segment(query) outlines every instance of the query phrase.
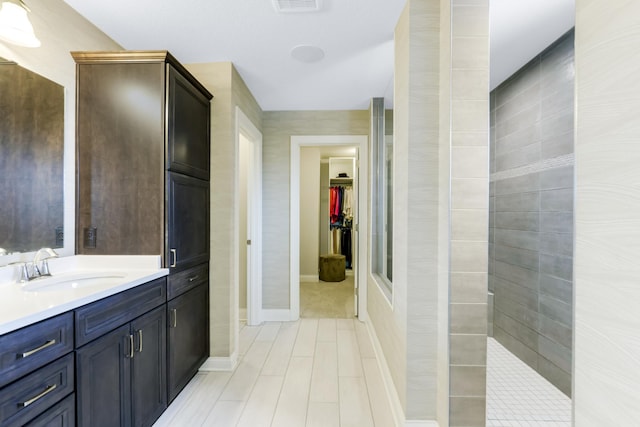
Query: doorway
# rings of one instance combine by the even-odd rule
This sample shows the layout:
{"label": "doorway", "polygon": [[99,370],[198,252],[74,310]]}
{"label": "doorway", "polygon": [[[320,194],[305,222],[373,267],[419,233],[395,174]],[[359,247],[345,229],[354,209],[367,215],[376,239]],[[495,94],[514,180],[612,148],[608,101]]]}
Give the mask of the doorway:
{"label": "doorway", "polygon": [[240,108],[236,106],[236,135],[238,154],[237,182],[239,190],[238,205],[239,218],[238,223],[238,286],[236,290],[240,320],[246,320],[246,324],[251,326],[258,325],[262,322],[262,178],[262,135]]}
{"label": "doorway", "polygon": [[[357,180],[357,187],[354,192],[357,204],[360,208],[354,216],[352,226],[353,234],[351,238],[354,270],[353,275],[353,283],[355,300],[354,305],[354,313],[358,313],[362,321],[366,315],[366,275],[368,263],[366,255],[368,222],[368,213],[366,199],[366,185],[368,174],[368,135],[350,135],[346,136],[291,136],[291,172],[290,215],[290,315],[292,320],[298,319],[300,315],[300,290],[301,272],[300,265],[301,243],[301,211],[300,207],[301,195],[301,170],[306,170],[301,167],[301,148],[306,147],[315,147],[322,148],[344,146],[355,148],[359,159],[358,174],[361,179]],[[318,224],[314,228],[318,237]],[[319,243],[313,243],[318,249]]]}

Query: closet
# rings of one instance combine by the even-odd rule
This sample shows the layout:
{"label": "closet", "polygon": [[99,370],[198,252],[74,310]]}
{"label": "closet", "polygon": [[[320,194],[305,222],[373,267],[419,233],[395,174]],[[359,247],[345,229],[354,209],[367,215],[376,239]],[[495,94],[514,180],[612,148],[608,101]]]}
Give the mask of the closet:
{"label": "closet", "polygon": [[355,204],[356,202],[354,190],[355,158],[351,157],[330,157],[329,163],[329,254],[340,254],[345,256],[346,266],[346,270],[353,270],[355,258],[353,255],[353,223]]}

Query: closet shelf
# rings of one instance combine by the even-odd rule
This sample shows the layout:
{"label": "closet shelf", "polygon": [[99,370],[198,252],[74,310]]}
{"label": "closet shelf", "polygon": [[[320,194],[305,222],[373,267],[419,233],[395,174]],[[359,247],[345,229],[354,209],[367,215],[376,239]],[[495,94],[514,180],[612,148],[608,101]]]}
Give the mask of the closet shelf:
{"label": "closet shelf", "polygon": [[331,185],[336,184],[348,184],[352,185],[353,181],[353,179],[351,178],[330,178],[330,183]]}

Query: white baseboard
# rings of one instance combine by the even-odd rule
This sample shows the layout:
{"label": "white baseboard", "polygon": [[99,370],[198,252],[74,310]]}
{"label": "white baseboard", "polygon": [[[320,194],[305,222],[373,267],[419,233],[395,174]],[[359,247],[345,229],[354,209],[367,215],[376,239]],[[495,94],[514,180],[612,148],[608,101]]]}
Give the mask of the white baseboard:
{"label": "white baseboard", "polygon": [[387,396],[391,405],[393,419],[395,420],[396,427],[439,427],[438,421],[432,420],[406,420],[402,405],[394,385],[393,380],[380,343],[378,339],[371,321],[365,322],[370,339],[373,344],[374,350],[385,388]]}
{"label": "white baseboard", "polygon": [[240,322],[241,321],[247,321],[247,308],[239,308],[239,313],[238,313]]}
{"label": "white baseboard", "polygon": [[227,357],[209,357],[203,364],[199,369],[199,371],[205,371],[203,372],[214,371],[233,371],[238,363],[238,355],[235,351],[231,356]]}
{"label": "white baseboard", "polygon": [[385,388],[387,396],[391,405],[392,413],[394,419],[397,427],[404,427],[406,422],[403,408],[393,382],[393,380],[380,343],[378,339],[371,321],[367,321],[366,324],[370,339],[373,344],[374,350]]}
{"label": "white baseboard", "polygon": [[300,275],[300,282],[319,282],[319,275]]}
{"label": "white baseboard", "polygon": [[437,421],[433,421],[431,420],[427,421],[421,420],[407,420],[405,423],[405,427],[439,427],[439,425]]}
{"label": "white baseboard", "polygon": [[291,318],[291,311],[288,309],[262,309],[262,321],[286,321],[297,320]]}

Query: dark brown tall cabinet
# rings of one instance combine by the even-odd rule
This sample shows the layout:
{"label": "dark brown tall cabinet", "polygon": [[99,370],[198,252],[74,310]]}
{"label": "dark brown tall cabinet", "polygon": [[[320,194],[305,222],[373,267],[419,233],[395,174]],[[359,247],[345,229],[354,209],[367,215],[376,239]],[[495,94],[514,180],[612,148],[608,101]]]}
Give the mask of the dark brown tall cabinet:
{"label": "dark brown tall cabinet", "polygon": [[77,184],[76,253],[81,254],[161,254],[163,266],[171,269],[167,289],[167,395],[170,402],[194,374],[208,356],[209,324],[209,280],[208,276],[209,240],[210,93],[167,51],[134,51],[130,52],[71,52],[77,64]]}

